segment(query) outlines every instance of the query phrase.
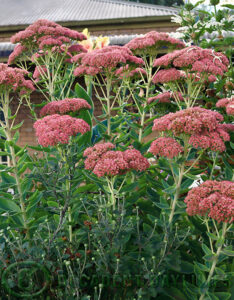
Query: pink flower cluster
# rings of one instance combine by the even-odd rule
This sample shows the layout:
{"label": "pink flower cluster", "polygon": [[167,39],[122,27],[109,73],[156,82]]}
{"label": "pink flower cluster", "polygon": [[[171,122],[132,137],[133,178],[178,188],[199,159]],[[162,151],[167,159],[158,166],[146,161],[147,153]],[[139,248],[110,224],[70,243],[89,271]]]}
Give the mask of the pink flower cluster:
{"label": "pink flower cluster", "polygon": [[158,119],[154,120],[153,130],[162,131],[170,131],[176,136],[180,136],[181,134],[185,134],[190,135],[189,144],[196,148],[208,149],[209,148],[215,151],[219,151],[221,152],[225,150],[225,146],[224,141],[228,141],[230,137],[226,130],[222,126],[219,121],[223,121],[223,116],[217,112],[198,107],[193,107],[173,113],[170,113]]}
{"label": "pink flower cluster", "polygon": [[62,115],[71,112],[77,112],[81,110],[82,109],[91,109],[91,107],[87,101],[83,99],[79,98],[65,98],[65,99],[58,101],[53,101],[47,104],[41,109],[40,114],[41,117],[48,115],[58,114]]}
{"label": "pink flower cluster", "polygon": [[101,144],[97,144],[93,147],[87,148],[84,152],[84,156],[87,157],[85,161],[85,169],[90,170],[99,177],[108,176],[113,176],[125,173],[131,170],[144,171],[149,167],[149,162],[138,150],[131,148],[124,151],[113,151],[115,146],[111,143],[105,143]]}
{"label": "pink flower cluster", "polygon": [[31,80],[26,80],[24,76],[25,76],[29,73],[26,71],[22,70],[18,68],[12,68],[10,67],[6,64],[0,63],[0,92],[5,91],[3,90],[13,91],[18,93],[22,95],[30,93],[35,90],[35,89]]}
{"label": "pink flower cluster", "polygon": [[229,181],[220,181],[222,182],[208,180],[199,186],[194,188],[189,191],[187,196],[184,201],[187,205],[186,211],[190,216],[194,215],[207,216],[219,222],[233,223],[234,217],[234,183]]}
{"label": "pink flower cluster", "polygon": [[33,78],[35,79],[35,82],[38,82],[45,77],[47,77],[47,70],[46,66],[42,65],[40,66],[36,66],[33,74]]}
{"label": "pink flower cluster", "polygon": [[[12,35],[11,42],[14,43],[19,43],[9,57],[8,64],[12,64],[22,54],[26,52],[36,51],[40,50],[49,49],[60,50],[58,51],[64,52],[64,47],[69,45],[76,41],[83,41],[87,37],[83,34],[60,25],[51,21],[45,20],[38,20],[29,26],[24,30],[19,32],[13,36]],[[72,53],[86,52],[84,48],[80,45],[73,45],[66,50],[66,54],[72,58]]]}
{"label": "pink flower cluster", "polygon": [[159,58],[154,61],[154,67],[162,66],[166,67],[170,66],[173,67],[177,67],[190,70],[192,72],[205,73],[209,75],[213,74],[214,75],[223,75],[224,72],[227,72],[227,68],[229,64],[229,60],[223,53],[215,52],[211,49],[203,49],[199,47],[195,46],[191,46],[180,50],[177,50],[171,53],[165,55]]}
{"label": "pink flower cluster", "polygon": [[158,155],[161,156],[171,159],[178,156],[179,154],[183,152],[183,148],[175,139],[167,137],[160,137],[153,141],[150,147],[149,152],[150,152],[156,156]]}
{"label": "pink flower cluster", "polygon": [[172,92],[164,92],[160,94],[159,94],[156,96],[148,98],[147,103],[150,104],[155,101],[156,102],[157,100],[157,103],[170,103],[171,101],[177,99],[175,100],[183,101],[184,99],[181,93],[179,92],[174,93]]}
{"label": "pink flower cluster", "polygon": [[234,97],[230,97],[232,98],[224,98],[219,100],[216,104],[217,107],[222,107],[226,108],[226,110],[227,114],[232,115],[234,115]]}
{"label": "pink flower cluster", "polygon": [[131,51],[127,47],[115,46],[108,46],[101,49],[96,49],[90,52],[86,53],[82,53],[74,56],[73,61],[78,63],[79,65],[74,71],[74,76],[86,75],[84,74],[91,75],[95,75],[106,70],[109,72],[116,68],[120,64],[138,65],[143,64],[143,60],[133,55]]}
{"label": "pink flower cluster", "polygon": [[34,127],[36,131],[36,135],[38,139],[38,143],[44,147],[53,146],[60,144],[67,144],[71,136],[75,136],[79,133],[83,134],[90,130],[90,127],[84,120],[80,119],[74,118],[68,115],[64,115],[62,116],[57,114],[53,114],[45,117],[42,119],[38,120],[34,123]]}
{"label": "pink flower cluster", "polygon": [[175,68],[169,68],[171,69],[161,70],[155,74],[154,78],[153,76],[152,82],[156,84],[157,83],[165,83],[173,81],[180,80],[185,78],[185,73],[182,71],[178,70]]}
{"label": "pink flower cluster", "polygon": [[17,44],[14,49],[12,53],[9,55],[8,62],[9,65],[13,63],[14,63],[15,60],[21,56],[21,54],[27,51],[27,48],[26,47],[21,45],[22,44]]}
{"label": "pink flower cluster", "polygon": [[137,54],[148,54],[153,55],[159,53],[157,52],[164,48],[169,48],[169,50],[176,49],[180,49],[185,47],[185,44],[181,41],[177,39],[171,37],[166,33],[152,31],[141,37],[139,37],[135,38],[125,45],[127,47]]}
{"label": "pink flower cluster", "polygon": [[78,32],[62,26],[54,22],[47,20],[38,20],[29,26],[24,30],[19,32],[13,36],[12,35],[11,42],[14,43],[21,43],[21,45],[26,45],[39,47],[41,50],[46,45],[52,46],[57,45],[61,46],[62,44],[71,43],[72,40],[80,41],[86,39],[86,36],[83,34]]}
{"label": "pink flower cluster", "polygon": [[127,65],[125,66],[123,68],[123,66],[116,70],[115,74],[121,79],[126,78],[141,78],[141,76],[147,75],[146,71],[142,68],[138,68],[140,67],[133,69],[129,68],[129,65]]}

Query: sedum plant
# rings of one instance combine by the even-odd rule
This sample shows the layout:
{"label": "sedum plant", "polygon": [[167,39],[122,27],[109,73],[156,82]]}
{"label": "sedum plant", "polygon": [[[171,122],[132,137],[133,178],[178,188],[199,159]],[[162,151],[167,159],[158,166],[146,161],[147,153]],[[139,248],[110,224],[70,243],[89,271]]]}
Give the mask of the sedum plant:
{"label": "sedum plant", "polygon": [[[209,95],[212,89],[228,78],[230,65],[227,57],[223,53],[194,46],[186,47],[181,40],[170,38],[168,34],[151,32],[140,38],[133,39],[125,46],[105,46],[105,40],[96,40],[95,45],[82,34],[46,20],[39,20],[12,38],[14,42],[19,42],[8,62],[18,61],[23,70],[2,65],[0,75],[1,107],[5,121],[1,121],[1,154],[8,157],[9,166],[1,165],[0,218],[0,297],[12,299],[95,299],[147,299],[231,299],[233,272],[231,238],[233,227],[233,179],[231,149],[233,149],[232,136],[233,101],[231,93],[220,88],[218,100],[214,98],[211,106]],[[21,148],[16,145],[17,135],[11,133],[20,126],[14,124],[15,115],[11,115],[10,102],[12,92],[19,94],[19,106],[24,100],[31,109],[38,146]],[[25,79],[29,61],[36,67],[31,78],[45,98],[39,114],[35,113],[33,104],[27,98],[34,88],[32,82]],[[104,114],[100,116],[94,115],[93,100],[95,96],[100,100]],[[73,84],[75,77],[85,76],[86,88]]]}

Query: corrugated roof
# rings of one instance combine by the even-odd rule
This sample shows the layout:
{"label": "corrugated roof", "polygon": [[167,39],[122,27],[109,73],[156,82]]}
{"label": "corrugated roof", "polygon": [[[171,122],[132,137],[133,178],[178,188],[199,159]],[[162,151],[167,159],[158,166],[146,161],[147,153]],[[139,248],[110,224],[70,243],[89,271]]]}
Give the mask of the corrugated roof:
{"label": "corrugated roof", "polygon": [[170,16],[178,12],[176,8],[132,2],[113,0],[44,0],[0,0],[0,26],[23,25],[28,25],[39,19],[46,19],[57,22],[76,22],[100,20],[108,20],[130,18],[164,16]]}

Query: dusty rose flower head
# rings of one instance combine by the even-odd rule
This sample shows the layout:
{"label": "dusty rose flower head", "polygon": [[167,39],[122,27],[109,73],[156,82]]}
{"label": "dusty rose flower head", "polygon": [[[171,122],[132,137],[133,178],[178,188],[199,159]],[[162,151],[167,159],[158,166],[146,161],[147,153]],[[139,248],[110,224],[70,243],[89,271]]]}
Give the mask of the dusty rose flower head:
{"label": "dusty rose flower head", "polygon": [[183,101],[184,99],[181,93],[179,92],[173,93],[175,92],[163,92],[163,93],[156,95],[158,96],[150,97],[147,101],[148,105],[149,104],[153,102],[162,103],[169,103],[174,100],[177,99],[175,100]]}
{"label": "dusty rose flower head", "polygon": [[40,116],[42,117],[48,115],[59,114],[61,115],[66,114],[70,112],[77,112],[81,110],[82,109],[91,109],[91,107],[87,101],[83,99],[79,98],[68,98],[61,100],[57,101],[53,101],[47,104],[41,109]]}
{"label": "dusty rose flower head", "polygon": [[174,68],[169,68],[171,69],[162,70],[158,71],[154,77],[153,76],[152,82],[155,83],[165,83],[169,82],[183,79],[185,76],[184,72],[176,69]]}
{"label": "dusty rose flower head", "polygon": [[181,41],[177,39],[171,37],[166,33],[152,31],[142,36],[144,37],[139,37],[135,38],[125,45],[127,47],[133,51],[136,55],[142,54],[149,55],[153,55],[157,54],[160,50],[166,48],[170,50],[184,48],[185,44]]}
{"label": "dusty rose flower head", "polygon": [[160,137],[153,141],[149,149],[149,153],[150,152],[156,156],[158,155],[164,157],[170,158],[171,159],[175,157],[179,156],[179,154],[183,152],[183,148],[175,139],[167,137]]}
{"label": "dusty rose flower head", "polygon": [[19,32],[13,36],[12,35],[11,42],[14,43],[19,43],[23,46],[25,46],[30,49],[38,49],[50,48],[54,46],[60,46],[63,44],[69,44],[73,41],[80,41],[86,39],[85,35],[76,31],[69,29],[51,21],[45,20],[38,20],[29,26],[24,30]]}
{"label": "dusty rose flower head", "polygon": [[180,50],[177,50],[171,53],[165,55],[159,58],[154,61],[154,66],[175,67],[180,68],[184,70],[188,70],[195,73],[197,72],[203,74],[207,74],[208,76],[213,75],[223,75],[223,73],[227,71],[227,69],[229,62],[227,58],[223,53],[215,52],[211,49],[203,49],[199,47],[195,46],[191,46]]}
{"label": "dusty rose flower head", "polygon": [[234,183],[229,181],[220,181],[222,182],[208,180],[203,183],[199,186],[194,188],[189,191],[187,196],[184,201],[187,205],[186,211],[190,216],[197,215],[203,216],[207,216],[219,222],[223,222],[232,223],[234,219]]}
{"label": "dusty rose flower head", "polygon": [[234,131],[234,124],[221,124],[220,127],[220,129],[222,129],[227,132],[230,131]]}
{"label": "dusty rose flower head", "polygon": [[87,148],[84,152],[84,156],[87,156],[85,163],[85,169],[91,170],[95,174],[99,177],[106,176],[113,176],[125,173],[131,170],[143,171],[149,167],[149,164],[146,158],[137,150],[132,148],[125,151],[113,151],[115,146],[111,143],[106,143],[102,144],[98,144],[92,147]]}
{"label": "dusty rose flower head", "polygon": [[75,69],[74,74],[75,76],[86,75],[84,74],[91,75],[95,75],[101,72],[110,72],[116,69],[119,65],[123,64],[127,64],[130,66],[134,65],[134,66],[143,64],[143,60],[133,55],[131,51],[127,47],[115,46],[108,46],[101,49],[97,49],[90,52],[76,55],[72,60],[80,65]]}
{"label": "dusty rose flower head", "polygon": [[230,138],[227,132],[221,127],[220,121],[223,121],[223,116],[217,112],[198,107],[193,107],[173,113],[170,113],[158,119],[154,120],[153,130],[162,131],[170,131],[176,136],[180,136],[181,134],[185,134],[190,136],[189,142],[194,148],[211,149],[214,151],[224,151],[225,149],[224,141],[226,141]]}
{"label": "dusty rose flower head", "polygon": [[87,157],[85,161],[85,169],[92,170],[93,170],[97,162],[101,157],[106,152],[115,148],[115,145],[109,142],[105,143],[96,144],[95,146],[87,148],[84,152],[84,157]]}
{"label": "dusty rose flower head", "polygon": [[9,65],[14,63],[22,54],[23,53],[27,51],[27,48],[26,47],[21,45],[22,44],[17,44],[14,49],[12,53],[9,55],[8,62],[7,61],[8,65]]}
{"label": "dusty rose flower head", "polygon": [[35,90],[35,89],[31,80],[26,80],[24,76],[25,76],[29,73],[26,71],[22,70],[18,68],[14,68],[10,67],[6,64],[4,64],[0,63],[0,92],[6,91],[11,92],[11,91],[19,93],[21,95],[30,93]]}
{"label": "dusty rose flower head", "polygon": [[147,169],[150,165],[147,159],[137,150],[133,148],[129,148],[131,149],[128,149],[123,152],[125,161],[128,163],[128,167],[129,169],[133,169],[139,171],[143,171]]}
{"label": "dusty rose flower head", "polygon": [[75,136],[79,133],[83,134],[90,130],[90,127],[84,120],[80,119],[74,118],[68,115],[62,115],[55,114],[47,116],[42,119],[38,120],[34,123],[34,127],[36,131],[36,135],[38,139],[39,144],[45,147],[51,146],[55,146],[59,144],[67,144],[71,136]]}
{"label": "dusty rose flower head", "polygon": [[217,107],[221,107],[226,108],[226,110],[227,114],[232,115],[234,115],[234,97],[230,97],[232,98],[224,98],[219,100],[216,104]]}
{"label": "dusty rose flower head", "polygon": [[102,155],[101,159],[97,161],[97,162],[93,170],[93,173],[99,177],[108,176],[114,176],[123,173],[128,169],[128,165],[124,158],[123,152],[119,151],[108,151]]}
{"label": "dusty rose flower head", "polygon": [[40,66],[36,66],[33,74],[33,78],[35,79],[35,82],[39,82],[39,81],[47,76],[47,70],[46,66],[42,65]]}

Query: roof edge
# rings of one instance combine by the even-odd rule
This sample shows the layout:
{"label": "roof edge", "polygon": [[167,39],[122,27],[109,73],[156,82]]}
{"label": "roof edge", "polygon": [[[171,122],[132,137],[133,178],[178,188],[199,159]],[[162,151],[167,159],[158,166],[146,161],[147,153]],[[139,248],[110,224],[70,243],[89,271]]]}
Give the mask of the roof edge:
{"label": "roof edge", "polygon": [[[151,16],[145,17],[121,18],[112,19],[98,20],[94,20],[74,21],[65,21],[61,20],[55,21],[57,23],[61,25],[71,26],[75,26],[96,25],[105,25],[109,23],[113,24],[111,25],[118,24],[125,24],[129,23],[129,24],[137,22],[142,23],[148,23],[154,21],[166,21],[171,20],[171,16],[174,16],[171,14],[167,16]],[[32,23],[28,24],[10,25],[0,26],[0,32],[13,31],[17,31],[25,29],[25,28],[31,24]]]}
{"label": "roof edge", "polygon": [[179,7],[167,6],[160,5],[147,3],[143,3],[130,1],[120,0],[93,0],[91,1],[98,2],[114,3],[117,4],[119,3],[124,4],[130,6],[135,6],[141,8],[143,7],[155,9],[162,9],[175,10],[175,11],[180,9]]}

